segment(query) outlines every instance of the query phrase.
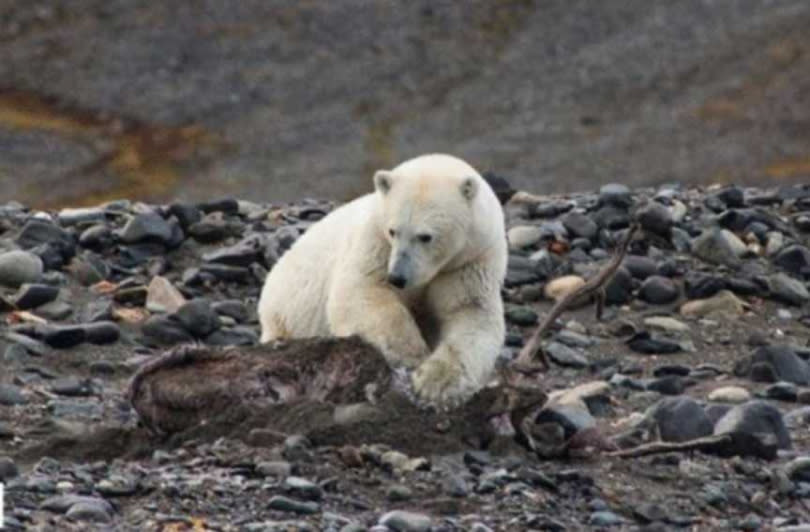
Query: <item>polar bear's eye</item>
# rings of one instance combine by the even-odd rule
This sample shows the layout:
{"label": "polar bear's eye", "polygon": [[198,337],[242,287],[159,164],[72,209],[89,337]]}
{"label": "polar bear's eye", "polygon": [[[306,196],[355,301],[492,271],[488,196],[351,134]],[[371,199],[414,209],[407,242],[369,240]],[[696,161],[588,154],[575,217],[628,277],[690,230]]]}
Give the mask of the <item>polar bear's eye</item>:
{"label": "polar bear's eye", "polygon": [[430,243],[433,239],[432,235],[428,234],[421,234],[417,235],[418,240],[422,243]]}
{"label": "polar bear's eye", "polygon": [[390,236],[390,237],[394,238],[396,234],[396,232],[392,227],[388,232]]}

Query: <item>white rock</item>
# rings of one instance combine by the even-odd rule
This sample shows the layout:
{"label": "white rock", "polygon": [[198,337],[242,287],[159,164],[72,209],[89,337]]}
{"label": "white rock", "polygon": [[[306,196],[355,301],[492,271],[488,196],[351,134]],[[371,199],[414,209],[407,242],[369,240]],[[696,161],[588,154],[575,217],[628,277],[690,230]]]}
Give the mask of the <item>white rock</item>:
{"label": "white rock", "polygon": [[546,284],[544,291],[544,295],[549,299],[558,300],[570,292],[577,289],[585,284],[585,279],[576,275],[567,275],[555,279]]}
{"label": "white rock", "polygon": [[538,226],[521,225],[510,228],[507,234],[507,238],[511,248],[515,250],[518,250],[533,246],[538,243],[542,235],[542,230]]}
{"label": "white rock", "polygon": [[644,319],[644,324],[649,327],[659,329],[670,332],[688,332],[690,328],[688,325],[674,318],[663,316],[652,316]]}
{"label": "white rock", "polygon": [[725,386],[711,391],[707,398],[711,401],[739,404],[750,400],[752,396],[748,390],[739,386]]}

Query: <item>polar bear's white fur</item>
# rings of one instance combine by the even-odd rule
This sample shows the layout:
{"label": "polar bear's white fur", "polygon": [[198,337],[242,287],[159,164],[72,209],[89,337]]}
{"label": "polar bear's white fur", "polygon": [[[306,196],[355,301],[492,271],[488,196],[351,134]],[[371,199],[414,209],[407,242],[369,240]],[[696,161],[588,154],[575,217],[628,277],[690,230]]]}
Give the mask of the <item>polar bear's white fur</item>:
{"label": "polar bear's white fur", "polygon": [[503,342],[505,330],[500,290],[505,274],[508,255],[502,209],[493,191],[476,170],[464,161],[448,155],[432,154],[409,160],[389,171],[379,170],[374,177],[375,192],[345,204],[314,224],[273,267],[264,285],[258,308],[262,329],[262,342],[290,338],[359,335],[380,349],[390,363],[416,369],[411,376],[415,391],[421,399],[436,403],[462,400],[486,385]]}

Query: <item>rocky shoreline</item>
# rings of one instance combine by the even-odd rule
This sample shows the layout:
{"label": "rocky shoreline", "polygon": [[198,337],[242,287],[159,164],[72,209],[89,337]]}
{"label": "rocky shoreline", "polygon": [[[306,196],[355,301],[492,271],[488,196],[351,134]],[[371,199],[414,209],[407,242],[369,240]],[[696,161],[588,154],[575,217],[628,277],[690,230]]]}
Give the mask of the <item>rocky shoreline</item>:
{"label": "rocky shoreline", "polygon": [[331,202],[307,200],[287,205],[262,205],[228,198],[201,204],[150,205],[122,200],[90,208],[39,212],[11,202],[0,206],[0,480],[6,485],[6,528],[40,530],[575,530],[579,529],[810,530],[810,247],[810,187],[799,185],[768,189],[734,187],[631,189],[617,183],[595,192],[551,197],[513,191],[506,180],[489,175],[507,213],[510,260],[504,291],[508,334],[501,359],[511,360],[556,298],[591,276],[605,263],[633,219],[641,225],[641,234],[606,290],[606,309],[600,322],[587,302],[562,318],[543,348],[553,365],[540,379],[551,400],[536,419],[534,432],[552,449],[577,435],[595,432],[615,450],[653,441],[681,442],[722,433],[754,434],[756,443],[723,457],[704,453],[672,453],[625,459],[592,449],[544,459],[516,448],[481,450],[436,456],[368,442],[355,446],[315,446],[299,434],[265,433],[174,445],[156,440],[141,456],[121,456],[114,436],[98,443],[96,459],[77,459],[67,446],[54,445],[104,427],[133,427],[138,422],[123,392],[135,369],[170,346],[186,343],[245,346],[257,343],[256,299],[267,271],[304,230],[335,207]]}

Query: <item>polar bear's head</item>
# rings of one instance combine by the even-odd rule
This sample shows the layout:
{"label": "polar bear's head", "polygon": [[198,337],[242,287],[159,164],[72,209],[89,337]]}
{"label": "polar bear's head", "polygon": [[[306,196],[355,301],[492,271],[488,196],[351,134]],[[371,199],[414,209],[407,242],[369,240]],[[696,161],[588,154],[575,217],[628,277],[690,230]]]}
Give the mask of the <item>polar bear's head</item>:
{"label": "polar bear's head", "polygon": [[491,214],[503,229],[502,212],[493,192],[474,168],[460,159],[448,155],[432,154],[411,159],[390,170],[380,170],[373,176],[377,195],[380,229],[390,245],[388,268],[388,282],[398,288],[409,288],[422,286],[430,282],[440,271],[461,266],[478,250],[487,246],[492,232],[481,228],[491,228],[492,224],[488,219]]}

